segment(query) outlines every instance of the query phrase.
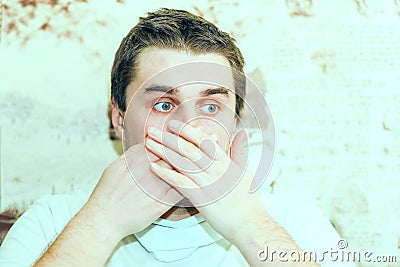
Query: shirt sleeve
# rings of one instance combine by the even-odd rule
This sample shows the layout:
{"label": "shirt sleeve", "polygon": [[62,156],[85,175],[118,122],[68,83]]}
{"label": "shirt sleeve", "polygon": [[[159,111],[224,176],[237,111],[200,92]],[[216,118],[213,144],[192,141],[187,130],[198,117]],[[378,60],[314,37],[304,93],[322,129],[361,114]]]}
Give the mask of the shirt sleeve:
{"label": "shirt sleeve", "polygon": [[58,196],[50,196],[44,197],[33,204],[16,222],[10,230],[4,240],[0,248],[0,266],[5,267],[17,267],[32,266],[48,248],[61,231],[83,204],[83,201],[73,196],[60,195]]}

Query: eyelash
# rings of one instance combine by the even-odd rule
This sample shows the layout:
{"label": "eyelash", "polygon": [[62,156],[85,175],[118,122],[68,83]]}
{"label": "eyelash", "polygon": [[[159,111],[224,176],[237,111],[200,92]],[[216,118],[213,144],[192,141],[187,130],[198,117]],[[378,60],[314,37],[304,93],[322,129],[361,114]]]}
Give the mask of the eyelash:
{"label": "eyelash", "polygon": [[[172,103],[169,101],[157,101],[153,106],[153,110],[158,113],[164,114],[169,112],[178,105]],[[214,113],[210,113],[204,112],[208,115],[214,115],[220,111],[221,109],[220,105],[219,105],[215,103],[205,103],[198,108],[201,109],[206,106],[215,106],[216,110]],[[155,107],[160,104],[164,104],[167,103],[171,105],[171,109],[167,110],[168,111],[163,111]]]}
{"label": "eyelash", "polygon": [[[156,112],[163,113],[167,113],[171,110],[172,110],[174,106],[175,105],[170,102],[166,101],[161,101],[156,103],[155,103],[153,107],[153,108]],[[171,105],[171,109],[170,109],[167,111],[162,111],[156,108],[157,105],[162,104],[164,104],[167,103]]]}
{"label": "eyelash", "polygon": [[219,111],[220,107],[216,104],[212,103],[207,103],[209,104],[205,104],[200,107],[200,109],[201,109],[206,106],[214,106],[216,109],[217,110],[213,113],[209,113],[205,112],[209,115],[214,115]]}

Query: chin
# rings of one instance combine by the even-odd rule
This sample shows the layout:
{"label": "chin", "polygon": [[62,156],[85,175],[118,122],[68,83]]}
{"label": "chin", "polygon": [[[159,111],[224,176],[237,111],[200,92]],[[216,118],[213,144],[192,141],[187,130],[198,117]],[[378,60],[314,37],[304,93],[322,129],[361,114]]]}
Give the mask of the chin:
{"label": "chin", "polygon": [[185,198],[182,199],[173,206],[173,207],[180,208],[195,208],[194,206],[189,199]]}
{"label": "chin", "polygon": [[175,221],[187,218],[194,215],[198,214],[199,212],[190,201],[186,197],[178,202],[173,206],[165,213],[161,216],[159,217],[163,219],[173,220]]}

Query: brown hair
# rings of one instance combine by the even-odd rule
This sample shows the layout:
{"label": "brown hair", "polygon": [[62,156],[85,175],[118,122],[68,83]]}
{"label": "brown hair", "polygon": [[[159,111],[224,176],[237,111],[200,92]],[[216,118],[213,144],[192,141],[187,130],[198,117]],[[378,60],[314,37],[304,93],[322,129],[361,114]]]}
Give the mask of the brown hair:
{"label": "brown hair", "polygon": [[220,30],[212,23],[200,17],[183,10],[162,8],[154,12],[149,12],[146,17],[140,17],[138,24],[132,28],[126,37],[122,41],[116,53],[111,73],[111,96],[116,102],[118,106],[122,111],[126,111],[126,88],[135,77],[138,63],[138,56],[146,47],[152,47],[181,50],[187,51],[192,54],[215,53],[224,56],[228,61],[233,71],[236,98],[235,111],[238,117],[243,106],[243,100],[245,96],[245,78],[243,70],[244,62],[243,56],[235,43],[235,39],[228,34]]}

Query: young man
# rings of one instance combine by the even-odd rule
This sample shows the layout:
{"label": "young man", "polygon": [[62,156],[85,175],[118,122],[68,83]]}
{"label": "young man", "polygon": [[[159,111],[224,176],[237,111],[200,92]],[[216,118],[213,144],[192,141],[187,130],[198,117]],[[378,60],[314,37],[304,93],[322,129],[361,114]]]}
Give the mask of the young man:
{"label": "young man", "polygon": [[[307,257],[305,262],[286,260],[278,260],[278,254],[264,262],[260,259],[270,251],[281,251],[302,254],[301,243],[304,248],[330,248],[339,238],[328,224],[319,225],[320,230],[315,232],[309,223],[316,220],[293,202],[291,208],[264,196],[264,206],[258,193],[248,193],[253,176],[246,169],[247,155],[245,151],[246,134],[242,130],[231,139],[240,118],[245,90],[242,55],[231,37],[206,20],[182,10],[162,9],[143,17],[123,40],[116,54],[111,76],[112,122],[117,134],[125,144],[126,152],[106,169],[89,199],[78,195],[50,197],[39,201],[28,210],[13,227],[0,249],[0,266],[149,266],[317,266]],[[326,237],[326,243],[321,242],[321,235]]]}

